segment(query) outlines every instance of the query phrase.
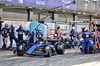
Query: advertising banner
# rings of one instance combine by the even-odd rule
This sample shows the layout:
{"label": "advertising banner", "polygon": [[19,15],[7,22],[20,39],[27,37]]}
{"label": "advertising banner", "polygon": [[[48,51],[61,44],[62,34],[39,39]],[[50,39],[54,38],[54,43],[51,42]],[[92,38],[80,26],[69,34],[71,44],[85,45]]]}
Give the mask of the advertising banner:
{"label": "advertising banner", "polygon": [[[56,7],[66,4],[73,2],[73,0],[23,0],[23,3],[26,4],[36,5],[48,7]],[[62,8],[67,9],[73,10],[77,10],[77,0],[76,0],[76,4],[72,4],[63,6]]]}
{"label": "advertising banner", "polygon": [[2,0],[4,1],[13,2],[18,3],[18,0]]}
{"label": "advertising banner", "polygon": [[[24,4],[35,5],[49,7],[56,7],[66,4],[73,2],[73,0],[5,0],[5,1],[19,3]],[[76,0],[76,4],[72,4],[63,6],[62,8],[72,10],[77,10],[77,0]]]}

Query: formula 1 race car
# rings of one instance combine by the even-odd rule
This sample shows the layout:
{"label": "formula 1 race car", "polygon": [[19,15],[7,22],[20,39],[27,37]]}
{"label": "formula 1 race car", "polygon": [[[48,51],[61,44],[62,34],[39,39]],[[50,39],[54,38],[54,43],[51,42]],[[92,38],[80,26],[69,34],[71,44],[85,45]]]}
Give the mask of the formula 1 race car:
{"label": "formula 1 race car", "polygon": [[27,48],[27,41],[25,41],[25,40],[19,43],[19,46],[18,44],[16,50],[14,50],[14,53],[17,53],[18,56],[21,56],[25,54],[32,55],[45,55],[43,56],[48,57],[52,56],[52,55],[57,53],[58,54],[64,54],[65,48],[63,43],[59,43],[59,40],[55,39],[48,39],[44,41],[39,41],[32,45],[31,44],[29,48]]}

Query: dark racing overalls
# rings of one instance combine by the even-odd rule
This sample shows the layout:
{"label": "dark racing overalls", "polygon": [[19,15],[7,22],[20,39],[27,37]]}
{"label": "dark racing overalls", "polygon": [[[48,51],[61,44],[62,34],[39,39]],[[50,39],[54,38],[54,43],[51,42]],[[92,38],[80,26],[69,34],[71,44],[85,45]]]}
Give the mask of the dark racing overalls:
{"label": "dark racing overalls", "polygon": [[[94,41],[90,39],[89,42],[89,52],[92,52],[92,54],[94,49],[95,43]],[[83,49],[83,48],[84,41],[82,41],[84,40],[80,41],[79,46],[82,46],[82,47],[80,47],[81,53]],[[84,52],[85,54],[87,51],[86,52],[87,48],[86,50],[87,46],[86,45]]]}
{"label": "dark racing overalls", "polygon": [[18,42],[22,41],[23,39],[23,34],[24,30],[21,28],[17,29],[16,32],[18,32]]}
{"label": "dark racing overalls", "polygon": [[[97,35],[99,42],[100,44],[100,34]],[[98,46],[97,50],[99,51],[99,46],[97,42],[97,48]]]}
{"label": "dark racing overalls", "polygon": [[28,47],[30,46],[28,45],[33,43],[33,34],[28,30],[26,31],[25,32],[26,37],[27,35],[31,37],[29,37],[27,48]]}
{"label": "dark racing overalls", "polygon": [[12,48],[13,38],[15,40],[16,44],[18,44],[18,40],[14,34],[14,27],[13,26],[9,28],[9,32],[10,40],[10,48]]}
{"label": "dark racing overalls", "polygon": [[87,31],[85,32],[84,32],[82,36],[84,40],[82,52],[84,55],[85,49],[86,47],[87,50],[87,54],[89,54],[89,38],[91,38],[91,33]]}
{"label": "dark racing overalls", "polygon": [[36,33],[36,37],[39,42],[43,36],[43,33],[40,31]]}
{"label": "dark racing overalls", "polygon": [[72,41],[71,40],[66,38],[65,41],[65,47],[66,49],[70,48],[71,50],[72,46]]}
{"label": "dark racing overalls", "polygon": [[72,29],[70,33],[71,33],[70,37],[71,35],[72,47],[73,49],[74,47],[74,43],[75,31]]}
{"label": "dark racing overalls", "polygon": [[9,37],[8,36],[9,30],[8,32],[9,28],[8,27],[4,27],[4,29],[3,27],[1,31],[2,31],[3,40],[3,44],[2,48],[6,48],[5,39]]}

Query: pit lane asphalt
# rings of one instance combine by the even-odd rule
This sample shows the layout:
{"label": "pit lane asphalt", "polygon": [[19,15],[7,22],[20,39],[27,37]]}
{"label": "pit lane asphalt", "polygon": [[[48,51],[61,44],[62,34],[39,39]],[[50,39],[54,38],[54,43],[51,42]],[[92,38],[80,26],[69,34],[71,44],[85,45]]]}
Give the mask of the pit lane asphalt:
{"label": "pit lane asphalt", "polygon": [[40,56],[26,55],[22,56],[18,56],[11,51],[0,51],[0,66],[100,66],[100,53],[95,54],[91,54],[87,55],[88,54],[82,55],[81,56],[79,49],[75,48],[77,49],[70,49],[66,50],[64,55],[56,55],[49,57]]}

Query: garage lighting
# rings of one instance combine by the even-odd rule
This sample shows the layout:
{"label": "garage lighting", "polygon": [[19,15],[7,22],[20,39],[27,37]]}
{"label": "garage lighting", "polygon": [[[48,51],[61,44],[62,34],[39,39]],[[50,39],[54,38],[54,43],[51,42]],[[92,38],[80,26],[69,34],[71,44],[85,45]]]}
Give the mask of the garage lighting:
{"label": "garage lighting", "polygon": [[94,14],[96,16],[99,14]]}
{"label": "garage lighting", "polygon": [[85,14],[87,13],[82,13]]}
{"label": "garage lighting", "polygon": [[81,14],[81,12],[78,12],[78,14]]}
{"label": "garage lighting", "polygon": [[54,10],[57,11],[59,10]]}
{"label": "garage lighting", "polygon": [[72,13],[76,13],[78,12],[74,12]]}
{"label": "garage lighting", "polygon": [[66,12],[64,9],[62,12]]}
{"label": "garage lighting", "polygon": [[11,5],[5,4],[6,6],[10,6]]}
{"label": "garage lighting", "polygon": [[32,7],[27,7],[30,8],[34,8]]}

